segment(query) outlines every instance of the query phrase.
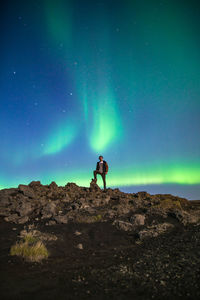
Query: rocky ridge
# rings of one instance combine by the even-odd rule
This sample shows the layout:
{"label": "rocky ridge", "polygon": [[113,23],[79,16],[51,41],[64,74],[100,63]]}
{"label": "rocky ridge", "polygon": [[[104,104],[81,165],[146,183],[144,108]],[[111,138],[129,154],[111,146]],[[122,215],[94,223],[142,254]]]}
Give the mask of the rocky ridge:
{"label": "rocky ridge", "polygon": [[[89,188],[78,186],[74,183],[68,183],[63,187],[59,187],[54,181],[49,185],[42,185],[38,180],[27,185],[20,185],[16,188],[0,190],[0,281],[1,299],[66,299],[123,299],[196,299],[200,298],[200,201],[192,201],[168,194],[151,195],[145,191],[131,194],[121,192],[119,189],[108,189],[104,192],[92,181]],[[33,242],[39,240],[46,246],[49,254],[48,258],[37,263],[30,262],[21,257],[14,255],[10,255],[10,249],[14,245],[28,239],[31,247]]]}
{"label": "rocky ridge", "polygon": [[167,194],[161,194],[151,195],[145,191],[134,193],[126,193],[122,192],[118,189],[108,189],[103,192],[93,180],[92,181],[89,188],[79,186],[74,183],[68,183],[63,187],[58,185],[54,182],[48,185],[43,185],[38,181],[34,181],[27,185],[20,184],[17,188],[13,188],[0,190],[0,215],[5,221],[20,224],[43,222],[47,225],[66,224],[73,222],[79,223],[110,222],[120,230],[129,231],[133,231],[141,239],[148,237],[154,237],[171,229],[177,224],[199,224],[200,220],[200,210],[195,206],[194,210],[191,202],[184,198]]}

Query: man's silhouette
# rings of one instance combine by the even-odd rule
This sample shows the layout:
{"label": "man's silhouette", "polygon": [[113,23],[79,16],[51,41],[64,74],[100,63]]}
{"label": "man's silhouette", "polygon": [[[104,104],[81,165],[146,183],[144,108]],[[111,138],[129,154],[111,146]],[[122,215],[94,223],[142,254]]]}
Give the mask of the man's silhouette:
{"label": "man's silhouette", "polygon": [[99,174],[101,175],[103,180],[104,186],[104,190],[106,190],[106,178],[105,178],[108,171],[108,165],[106,161],[104,159],[103,161],[103,156],[99,156],[99,160],[96,165],[96,171],[95,169],[93,173],[94,175],[94,180],[96,184],[97,180],[97,176],[95,175]]}

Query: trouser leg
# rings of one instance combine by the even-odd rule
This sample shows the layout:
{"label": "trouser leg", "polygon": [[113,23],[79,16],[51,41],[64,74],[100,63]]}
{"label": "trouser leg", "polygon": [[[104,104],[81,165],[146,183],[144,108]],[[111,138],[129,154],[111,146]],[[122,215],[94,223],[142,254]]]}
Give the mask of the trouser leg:
{"label": "trouser leg", "polygon": [[94,176],[94,178],[97,182],[97,176],[95,175],[100,174],[101,174],[98,170],[94,170],[93,172]]}
{"label": "trouser leg", "polygon": [[106,188],[106,177],[105,179],[106,175],[105,173],[100,174],[102,175],[102,177],[104,185],[104,191]]}
{"label": "trouser leg", "polygon": [[97,171],[95,170],[93,171],[94,177],[95,181],[97,178],[96,177]]}

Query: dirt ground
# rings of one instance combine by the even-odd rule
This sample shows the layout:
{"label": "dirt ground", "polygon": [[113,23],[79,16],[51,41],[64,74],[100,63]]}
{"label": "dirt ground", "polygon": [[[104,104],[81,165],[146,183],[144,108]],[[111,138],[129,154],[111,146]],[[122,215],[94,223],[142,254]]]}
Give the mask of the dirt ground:
{"label": "dirt ground", "polygon": [[[103,222],[87,224],[59,224],[47,227],[43,223],[37,224],[37,230],[52,233],[58,237],[57,241],[48,242],[47,247],[50,253],[49,258],[39,263],[26,262],[21,258],[9,255],[10,247],[17,241],[17,237],[24,226],[8,223],[0,219],[0,300],[9,299],[58,299],[127,299],[198,299],[200,295],[200,226],[191,225],[186,227],[180,226],[175,227],[170,233],[154,238],[143,241],[138,240],[136,234],[119,230],[109,222]],[[81,243],[84,249],[76,248]],[[75,235],[76,231],[80,232],[80,235]]]}

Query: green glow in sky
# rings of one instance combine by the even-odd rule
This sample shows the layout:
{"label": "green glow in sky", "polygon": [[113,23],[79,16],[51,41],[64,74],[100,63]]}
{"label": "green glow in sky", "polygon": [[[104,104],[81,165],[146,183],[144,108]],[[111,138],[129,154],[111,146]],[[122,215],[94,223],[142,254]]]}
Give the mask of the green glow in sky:
{"label": "green glow in sky", "polygon": [[[118,186],[131,186],[138,185],[161,184],[170,184],[168,183],[188,185],[200,184],[200,165],[190,164],[181,164],[177,165],[172,163],[172,164],[148,166],[136,166],[131,165],[123,169],[119,169],[115,167],[112,167],[112,172],[108,172],[107,179],[107,187]],[[84,186],[89,186],[92,175],[93,169],[89,170],[77,169],[76,170],[70,169],[67,171],[59,170],[52,173],[44,174],[42,176],[42,183],[47,184],[52,181],[56,181],[60,185],[64,185],[68,182],[74,182],[79,185]],[[98,183],[102,188],[102,180],[101,176],[98,176]]]}
{"label": "green glow in sky", "polygon": [[44,8],[47,25],[48,31],[48,33],[51,37],[54,43],[63,44],[67,47],[69,46],[71,42],[72,32],[72,20],[71,11],[72,13],[71,5],[71,1],[69,0],[66,1],[62,0],[57,1],[51,0],[45,0],[44,3]]}
{"label": "green glow in sky", "polygon": [[101,95],[94,105],[93,112],[93,125],[92,127],[93,129],[91,134],[90,143],[91,146],[94,151],[102,151],[120,137],[121,133],[120,115],[117,113],[116,108],[116,104],[112,97],[107,93],[108,94],[102,95]]}
{"label": "green glow in sky", "polygon": [[57,153],[61,151],[65,148],[72,142],[76,135],[76,127],[73,123],[73,122],[68,120],[64,123],[60,124],[59,125],[58,127],[53,129],[49,135],[47,139],[44,143],[43,148],[43,155],[53,154]]}

